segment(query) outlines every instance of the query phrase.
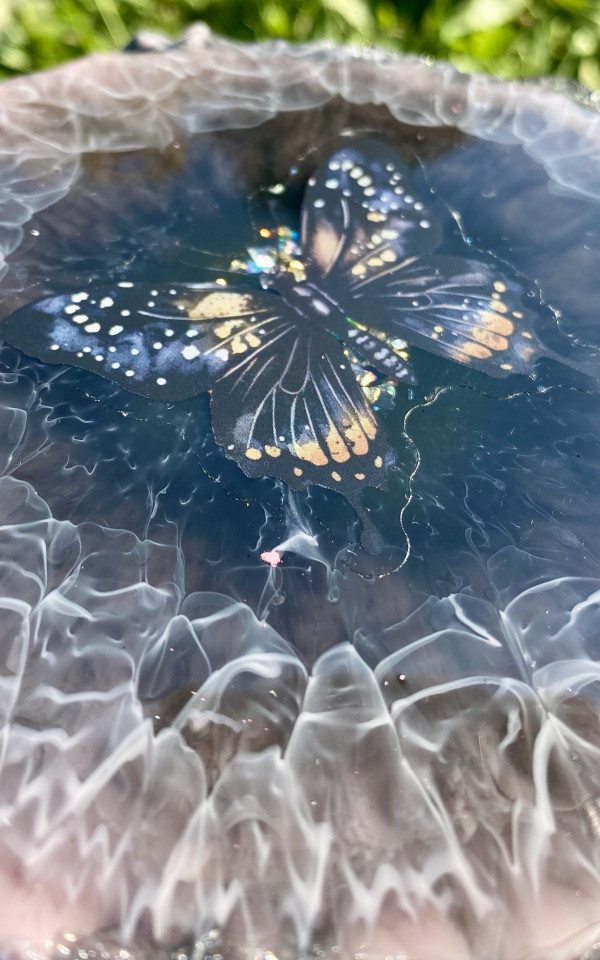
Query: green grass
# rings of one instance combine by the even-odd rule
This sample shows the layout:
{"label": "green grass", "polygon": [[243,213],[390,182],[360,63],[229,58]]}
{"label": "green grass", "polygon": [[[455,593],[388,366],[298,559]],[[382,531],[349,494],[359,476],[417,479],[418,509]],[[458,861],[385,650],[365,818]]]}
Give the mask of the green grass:
{"label": "green grass", "polygon": [[481,71],[504,77],[555,75],[577,81],[593,90],[600,90],[600,0],[381,0],[305,0],[301,4],[264,0],[0,0],[0,77],[46,68],[84,54],[119,49],[140,29],[156,30],[175,36],[194,20],[204,20],[215,32],[241,40],[281,37],[300,42],[323,38],[339,42],[373,44],[450,60],[463,70]]}

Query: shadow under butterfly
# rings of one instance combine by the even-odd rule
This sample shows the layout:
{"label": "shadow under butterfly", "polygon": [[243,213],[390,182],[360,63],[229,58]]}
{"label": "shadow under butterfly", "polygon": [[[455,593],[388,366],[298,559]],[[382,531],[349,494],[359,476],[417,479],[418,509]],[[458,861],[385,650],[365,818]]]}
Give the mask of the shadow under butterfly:
{"label": "shadow under butterfly", "polygon": [[394,149],[378,139],[366,138],[352,142],[333,153],[308,181],[302,202],[300,237],[287,227],[262,231],[270,243],[250,250],[250,261],[232,260],[231,270],[258,274],[260,289],[236,283],[158,285],[123,281],[94,286],[68,295],[51,296],[16,310],[3,324],[5,338],[15,347],[40,360],[85,368],[152,400],[175,402],[210,390],[212,427],[216,441],[248,477],[276,477],[298,491],[313,483],[337,491],[350,501],[362,521],[362,544],[371,554],[380,551],[383,542],[361,501],[365,487],[383,487],[395,458],[376,407],[385,393],[415,382],[408,351],[411,345],[498,377],[531,372],[536,358],[557,356],[533,333],[534,312],[525,305],[525,282],[491,257],[465,258],[436,254],[443,232],[424,202],[411,192],[409,171]]}

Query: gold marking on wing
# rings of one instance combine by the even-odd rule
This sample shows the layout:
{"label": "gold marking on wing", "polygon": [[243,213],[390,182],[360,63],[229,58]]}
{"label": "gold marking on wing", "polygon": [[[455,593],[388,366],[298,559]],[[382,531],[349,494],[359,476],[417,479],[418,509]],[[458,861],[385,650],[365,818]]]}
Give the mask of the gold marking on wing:
{"label": "gold marking on wing", "polygon": [[321,223],[318,228],[314,231],[311,244],[312,257],[323,270],[327,269],[334,261],[338,250],[340,239],[330,223]]}
{"label": "gold marking on wing", "polygon": [[351,445],[353,454],[360,456],[365,455],[368,451],[369,447],[367,439],[359,425],[357,423],[353,423],[349,428],[345,429],[344,433]]}
{"label": "gold marking on wing", "polygon": [[233,354],[238,354],[246,352],[248,349],[248,345],[244,341],[240,335],[234,337],[231,341],[231,350]]}
{"label": "gold marking on wing", "polygon": [[294,452],[298,458],[305,460],[316,466],[324,466],[329,462],[327,457],[319,444],[315,441],[309,441],[302,443],[296,443],[294,446]]}
{"label": "gold marking on wing", "polygon": [[492,311],[482,311],[480,318],[488,328],[499,334],[509,336],[514,332],[515,326],[513,322],[508,317],[500,316],[496,313]]}
{"label": "gold marking on wing", "polygon": [[326,437],[326,444],[333,460],[339,463],[345,462],[350,459],[350,454],[344,441],[340,433],[335,425],[331,424],[329,432]]}
{"label": "gold marking on wing", "polygon": [[296,476],[302,476],[303,471],[299,468],[294,466],[293,471]]}
{"label": "gold marking on wing", "polygon": [[500,281],[496,281],[494,284],[494,289],[500,293],[502,293],[506,291],[507,287],[505,283]]}
{"label": "gold marking on wing", "polygon": [[257,460],[261,459],[262,454],[260,450],[256,448],[253,447],[246,449],[245,454],[246,457],[251,460]]}
{"label": "gold marking on wing", "polygon": [[359,418],[362,428],[369,439],[374,440],[377,433],[377,424],[374,418],[360,414]]}
{"label": "gold marking on wing", "polygon": [[266,454],[271,457],[276,458],[281,455],[281,449],[277,447],[270,445],[265,444],[264,449]]}
{"label": "gold marking on wing", "polygon": [[488,349],[484,346],[477,343],[466,342],[458,348],[462,354],[477,359],[487,359],[492,355],[492,351]]}
{"label": "gold marking on wing", "polygon": [[229,317],[233,314],[238,315],[257,312],[250,309],[252,298],[247,294],[242,294],[213,292],[203,297],[193,305],[186,308],[189,318],[200,321],[217,319],[221,317]]}
{"label": "gold marking on wing", "polygon": [[490,309],[503,314],[508,312],[508,307],[502,302],[498,300],[493,300],[490,304]]}
{"label": "gold marking on wing", "polygon": [[332,471],[331,475],[333,479],[337,481],[337,482],[341,482],[341,476],[338,472],[334,471]]}
{"label": "gold marking on wing", "polygon": [[484,346],[496,351],[503,351],[508,349],[509,341],[504,337],[494,332],[487,329],[483,329],[475,327],[470,330],[470,336],[476,341]]}
{"label": "gold marking on wing", "polygon": [[358,413],[358,420],[351,420],[348,425],[344,425],[344,432],[345,436],[351,445],[353,454],[361,457],[367,453],[369,448],[368,439],[372,440],[376,437],[377,429],[375,421],[363,414]]}
{"label": "gold marking on wing", "polygon": [[244,327],[246,322],[242,320],[229,320],[220,324],[214,328],[215,335],[220,339],[227,339],[234,331]]}

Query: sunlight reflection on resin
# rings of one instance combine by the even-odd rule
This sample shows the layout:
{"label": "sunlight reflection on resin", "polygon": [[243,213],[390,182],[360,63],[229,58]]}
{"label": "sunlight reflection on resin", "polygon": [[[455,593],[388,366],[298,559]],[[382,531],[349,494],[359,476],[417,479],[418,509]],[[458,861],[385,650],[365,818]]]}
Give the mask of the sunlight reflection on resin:
{"label": "sunlight reflection on resin", "polygon": [[247,960],[593,960],[600,955],[600,575],[600,376],[599,280],[600,118],[583,96],[545,84],[507,84],[373,51],[235,45],[197,29],[167,50],[93,58],[0,86],[0,232],[3,339],[0,351],[0,957],[66,960]]}

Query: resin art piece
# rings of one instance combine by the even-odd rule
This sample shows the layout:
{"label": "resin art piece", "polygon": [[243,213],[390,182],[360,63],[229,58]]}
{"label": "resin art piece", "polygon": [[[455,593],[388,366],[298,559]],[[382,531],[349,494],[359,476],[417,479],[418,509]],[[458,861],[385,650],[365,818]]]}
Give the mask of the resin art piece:
{"label": "resin art piece", "polygon": [[174,44],[137,41],[123,54],[98,56],[0,85],[0,687],[0,957],[15,960],[385,960],[596,960],[600,955],[600,116],[583,91],[546,82],[506,83],[379,51],[225,42],[199,25]]}

